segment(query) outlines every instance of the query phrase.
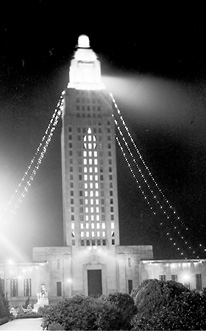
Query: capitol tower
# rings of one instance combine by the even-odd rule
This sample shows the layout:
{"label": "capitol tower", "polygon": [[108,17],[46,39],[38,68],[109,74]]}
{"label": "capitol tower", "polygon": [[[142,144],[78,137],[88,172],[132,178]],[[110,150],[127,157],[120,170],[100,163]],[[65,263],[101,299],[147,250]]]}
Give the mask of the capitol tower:
{"label": "capitol tower", "polygon": [[101,73],[100,62],[95,53],[90,47],[90,40],[85,34],[78,37],[78,44],[70,64],[69,77],[69,83],[65,92],[62,116],[62,130],[61,141],[62,165],[63,215],[64,247],[38,248],[33,248],[33,257],[35,261],[46,260],[52,268],[49,282],[50,286],[49,293],[53,291],[55,296],[57,286],[61,287],[62,296],[81,294],[98,297],[105,293],[124,292],[130,293],[131,289],[139,284],[139,273],[138,266],[141,259],[152,259],[152,246],[121,246],[119,232],[118,193],[117,187],[118,183],[117,172],[115,125],[113,116],[114,106],[110,94],[104,86],[101,80]]}

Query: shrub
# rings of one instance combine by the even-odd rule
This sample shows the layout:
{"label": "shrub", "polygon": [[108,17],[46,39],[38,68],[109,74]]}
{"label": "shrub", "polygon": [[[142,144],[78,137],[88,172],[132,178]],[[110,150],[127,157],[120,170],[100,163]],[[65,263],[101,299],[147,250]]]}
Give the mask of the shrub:
{"label": "shrub", "polygon": [[122,330],[123,329],[129,330],[131,327],[131,320],[134,315],[136,312],[136,306],[134,305],[134,301],[132,297],[129,294],[125,293],[112,293],[114,294],[104,295],[99,299],[104,302],[109,303],[114,306],[117,310],[119,314],[119,326]]}
{"label": "shrub", "polygon": [[88,299],[83,296],[78,295],[71,298],[65,299],[56,304],[52,304],[46,310],[43,315],[43,320],[42,325],[43,329],[48,329],[52,323],[58,323],[63,326],[67,330],[80,329],[87,330],[91,330],[93,326],[94,322],[94,314],[92,314],[92,309],[89,301],[95,300],[91,298]]}
{"label": "shrub", "polygon": [[27,307],[32,305],[30,303],[30,298],[29,296],[26,300],[24,305],[23,306],[24,310],[25,309],[29,308]]}
{"label": "shrub", "polygon": [[44,306],[40,306],[37,311],[38,315],[43,316],[45,313],[49,306],[50,305],[46,305]]}
{"label": "shrub", "polygon": [[8,322],[9,321],[9,317],[7,315],[6,317],[0,318],[0,325],[2,325]]}
{"label": "shrub", "polygon": [[5,296],[2,286],[2,283],[0,278],[0,318],[7,317],[10,315],[9,310],[9,303],[6,297]]}
{"label": "shrub", "polygon": [[59,330],[57,331],[63,330],[64,331],[65,330],[63,326],[58,323],[53,323],[49,325],[49,329],[47,330],[51,330],[55,331]]}
{"label": "shrub", "polygon": [[139,318],[144,317],[144,318],[151,317],[151,315],[157,312],[161,309],[167,304],[173,303],[174,298],[185,292],[191,292],[187,288],[180,283],[173,281],[162,281],[155,279],[149,279],[151,280],[146,280],[141,283],[137,288],[132,290],[131,296],[133,297],[137,310],[137,314]]}
{"label": "shrub", "polygon": [[82,295],[77,295],[73,297],[65,299],[56,304],[50,305],[46,310],[43,315],[43,319],[42,324],[43,329],[49,329],[52,324],[57,323],[61,325],[65,330],[104,330],[120,330],[121,326],[120,324],[121,318],[120,312],[115,305],[109,301],[97,299],[89,297]]}

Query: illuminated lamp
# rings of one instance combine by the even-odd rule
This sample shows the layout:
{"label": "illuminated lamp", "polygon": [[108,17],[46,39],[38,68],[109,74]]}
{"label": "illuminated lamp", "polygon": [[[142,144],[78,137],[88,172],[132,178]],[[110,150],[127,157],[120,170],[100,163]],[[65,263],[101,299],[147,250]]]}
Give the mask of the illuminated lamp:
{"label": "illuminated lamp", "polygon": [[8,265],[14,265],[14,261],[11,259],[10,258],[7,262]]}
{"label": "illuminated lamp", "polygon": [[187,272],[183,273],[180,275],[180,280],[182,283],[186,283],[190,282],[191,278],[191,275]]}
{"label": "illuminated lamp", "polygon": [[90,47],[90,43],[89,39],[87,35],[80,35],[78,39],[78,47],[81,48],[88,48]]}

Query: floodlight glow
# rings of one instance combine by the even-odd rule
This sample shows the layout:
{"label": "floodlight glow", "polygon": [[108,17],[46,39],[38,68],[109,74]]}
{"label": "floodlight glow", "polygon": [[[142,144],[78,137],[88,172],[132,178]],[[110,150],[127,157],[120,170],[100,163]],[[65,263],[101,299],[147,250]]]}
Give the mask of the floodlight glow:
{"label": "floodlight glow", "polygon": [[8,265],[14,265],[14,261],[12,259],[8,259],[7,262]]}
{"label": "floodlight glow", "polygon": [[191,277],[190,273],[186,272],[184,274],[183,272],[180,276],[180,280],[182,283],[186,283],[190,281]]}

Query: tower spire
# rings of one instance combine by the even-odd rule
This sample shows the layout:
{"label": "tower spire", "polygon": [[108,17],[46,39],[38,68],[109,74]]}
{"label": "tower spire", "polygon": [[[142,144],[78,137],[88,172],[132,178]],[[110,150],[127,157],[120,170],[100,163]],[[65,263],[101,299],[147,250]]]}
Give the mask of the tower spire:
{"label": "tower spire", "polygon": [[69,76],[69,81],[68,88],[72,88],[84,90],[99,90],[104,89],[104,85],[101,81],[101,72],[100,63],[94,51],[90,47],[90,43],[88,35],[80,35],[78,39],[78,43],[77,50],[75,51],[73,59],[71,61]]}

